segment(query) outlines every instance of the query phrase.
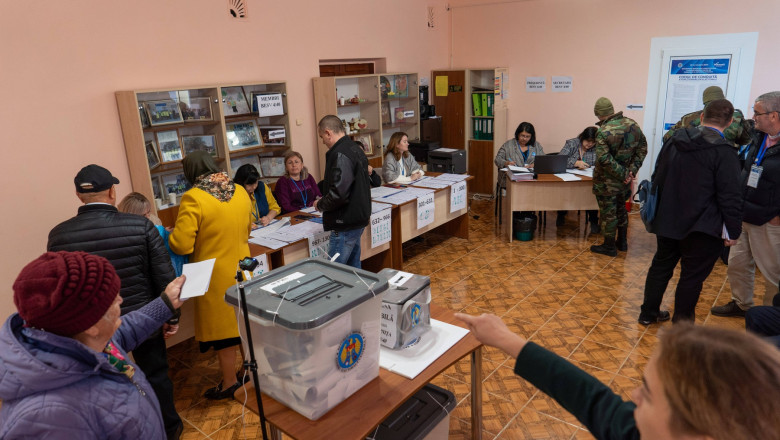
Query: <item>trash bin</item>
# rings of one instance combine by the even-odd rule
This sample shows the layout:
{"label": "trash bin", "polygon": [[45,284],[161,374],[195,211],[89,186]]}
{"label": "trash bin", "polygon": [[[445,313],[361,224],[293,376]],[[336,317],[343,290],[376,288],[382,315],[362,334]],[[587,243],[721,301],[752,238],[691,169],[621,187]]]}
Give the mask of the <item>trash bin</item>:
{"label": "trash bin", "polygon": [[432,384],[428,384],[405,402],[393,413],[379,425],[378,429],[367,439],[382,440],[447,440],[449,432],[449,414],[456,406],[454,393]]}
{"label": "trash bin", "polygon": [[[379,375],[380,313],[382,294],[389,286],[386,279],[373,273],[319,258],[309,258],[271,271],[244,284],[258,370],[259,385],[261,390],[311,420],[316,420]],[[238,291],[233,285],[226,293],[225,300],[238,309]],[[241,331],[245,333],[243,317],[239,317]]]}
{"label": "trash bin", "polygon": [[533,239],[534,232],[537,224],[537,220],[535,215],[528,215],[524,216],[520,216],[513,219],[513,229],[516,239],[522,241],[529,241]]}

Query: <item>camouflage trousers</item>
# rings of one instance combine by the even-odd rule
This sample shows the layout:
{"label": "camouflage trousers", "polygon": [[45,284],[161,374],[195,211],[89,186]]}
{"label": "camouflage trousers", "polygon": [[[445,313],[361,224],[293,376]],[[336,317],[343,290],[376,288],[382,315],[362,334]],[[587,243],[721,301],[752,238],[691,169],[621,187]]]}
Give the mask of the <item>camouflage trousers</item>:
{"label": "camouflage trousers", "polygon": [[617,228],[628,225],[628,218],[625,203],[628,198],[627,194],[616,195],[612,195],[596,196],[599,209],[599,217],[602,234],[604,238],[615,238],[616,234]]}

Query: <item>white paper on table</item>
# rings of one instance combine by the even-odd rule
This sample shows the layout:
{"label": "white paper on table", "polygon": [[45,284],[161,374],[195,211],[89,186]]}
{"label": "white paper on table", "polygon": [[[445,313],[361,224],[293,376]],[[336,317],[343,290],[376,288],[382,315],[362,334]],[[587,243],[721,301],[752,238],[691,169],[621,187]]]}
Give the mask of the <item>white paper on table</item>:
{"label": "white paper on table", "polygon": [[301,212],[312,215],[320,217],[322,216],[322,212],[316,210],[316,208],[312,206],[313,207],[309,207],[300,209]]}
{"label": "white paper on table", "polygon": [[464,180],[470,176],[467,174],[460,174],[444,173],[436,177],[441,180],[446,180],[456,182],[463,180]]}
{"label": "white paper on table", "polygon": [[571,174],[565,173],[556,173],[554,175],[564,181],[577,181],[582,180],[581,178]]}
{"label": "white paper on table", "polygon": [[372,201],[372,204],[371,213],[374,214],[383,210],[391,208],[391,205],[386,203],[379,203],[381,202]]}
{"label": "white paper on table", "polygon": [[281,241],[266,237],[254,237],[247,240],[251,243],[266,247],[274,250],[278,249],[287,245],[287,243]]}
{"label": "white paper on table", "polygon": [[216,259],[210,259],[194,263],[190,263],[182,265],[182,274],[186,276],[186,280],[181,290],[180,298],[185,299],[204,295],[208,289],[212,274],[213,269]]}
{"label": "white paper on table", "polygon": [[522,167],[510,165],[507,167],[510,171],[515,172],[522,172],[527,173],[531,171],[529,169],[525,167]]}
{"label": "white paper on table", "polygon": [[591,167],[584,170],[574,169],[567,169],[566,171],[567,173],[580,175],[592,178],[593,174],[594,167]]}
{"label": "white paper on table", "polygon": [[416,199],[417,209],[417,229],[419,229],[433,223],[435,215],[435,196],[433,192],[421,196]]}
{"label": "white paper on table", "polygon": [[270,235],[284,227],[290,224],[290,217],[282,217],[284,218],[274,220],[266,226],[257,228],[250,233],[250,237],[266,237]]}
{"label": "white paper on table", "polygon": [[450,153],[458,151],[458,150],[451,148],[440,148],[438,149],[432,151],[447,153]]}
{"label": "white paper on table", "polygon": [[427,179],[414,182],[414,186],[419,187],[429,188],[436,189],[441,189],[446,188],[454,184],[456,182],[444,180],[440,180],[435,178],[427,178]]}
{"label": "white paper on table", "polygon": [[401,189],[388,187],[384,186],[379,186],[381,187],[376,187],[371,189],[371,198],[374,199],[386,197],[394,194],[401,191]]}
{"label": "white paper on table", "polygon": [[394,350],[380,345],[379,363],[382,368],[408,378],[413,379],[466,335],[470,331],[466,329],[433,319],[431,319],[431,328],[420,337],[420,341],[416,344],[411,346]]}

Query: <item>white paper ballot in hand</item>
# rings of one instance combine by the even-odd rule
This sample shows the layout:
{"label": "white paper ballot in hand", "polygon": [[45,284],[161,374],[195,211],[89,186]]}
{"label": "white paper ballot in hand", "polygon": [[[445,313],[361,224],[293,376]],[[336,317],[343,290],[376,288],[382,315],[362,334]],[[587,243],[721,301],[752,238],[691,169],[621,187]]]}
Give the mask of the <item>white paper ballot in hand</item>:
{"label": "white paper ballot in hand", "polygon": [[208,289],[212,274],[213,269],[216,259],[210,259],[195,263],[184,264],[182,268],[182,274],[187,276],[180,295],[180,299],[185,299],[204,295]]}

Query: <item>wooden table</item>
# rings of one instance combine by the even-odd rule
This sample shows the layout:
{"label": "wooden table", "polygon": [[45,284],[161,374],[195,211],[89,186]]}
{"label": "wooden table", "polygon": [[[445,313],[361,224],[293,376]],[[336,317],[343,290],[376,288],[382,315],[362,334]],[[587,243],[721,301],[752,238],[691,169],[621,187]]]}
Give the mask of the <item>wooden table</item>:
{"label": "wooden table", "polygon": [[[268,396],[262,395],[264,409],[266,418],[271,427],[271,437],[278,440],[281,432],[293,438],[304,440],[322,439],[361,440],[373,433],[377,426],[403,403],[434,378],[452,365],[469,354],[471,359],[471,399],[472,439],[481,439],[482,415],[482,382],[481,371],[482,347],[471,332],[464,337],[415,378],[411,380],[381,368],[378,377],[369,383],[317,420],[312,421]],[[451,310],[432,304],[431,309],[433,318],[456,325],[463,325],[456,321]],[[257,413],[257,405],[251,381],[245,387],[247,394],[247,408]],[[233,396],[242,403],[245,398],[244,389],[239,389]]]}
{"label": "wooden table", "polygon": [[[309,244],[307,239],[304,239],[288,244],[276,250],[257,245],[250,242],[249,245],[252,256],[256,256],[266,253],[268,257],[270,269],[274,269],[299,260],[309,257]],[[361,237],[361,256],[362,264],[364,269],[376,272],[385,267],[389,267],[391,263],[391,243],[386,243],[371,249],[371,231],[369,225],[365,229]],[[291,217],[291,224],[293,225],[306,220],[293,218],[297,215],[306,215],[303,212],[297,211],[291,213],[285,214],[279,217]]]}
{"label": "wooden table", "polygon": [[584,176],[576,176],[582,179],[578,181],[564,181],[551,174],[541,174],[534,180],[514,182],[507,177],[506,195],[502,203],[502,233],[508,242],[512,242],[512,212],[517,211],[546,211],[569,210],[590,210],[599,209],[592,189],[592,178]]}
{"label": "wooden table", "polygon": [[[392,236],[390,257],[391,261],[391,267],[398,270],[402,270],[403,262],[402,244],[424,233],[436,229],[438,233],[468,239],[469,229],[468,202],[464,209],[450,213],[450,195],[451,189],[448,187],[440,189],[434,189],[434,202],[435,206],[434,217],[434,222],[417,230],[417,210],[416,201],[412,200],[399,205],[392,205],[391,218],[391,226]],[[442,173],[430,172],[425,175],[434,177]],[[470,176],[466,178],[467,186],[474,177]],[[375,202],[381,202],[381,199],[376,199]]]}

